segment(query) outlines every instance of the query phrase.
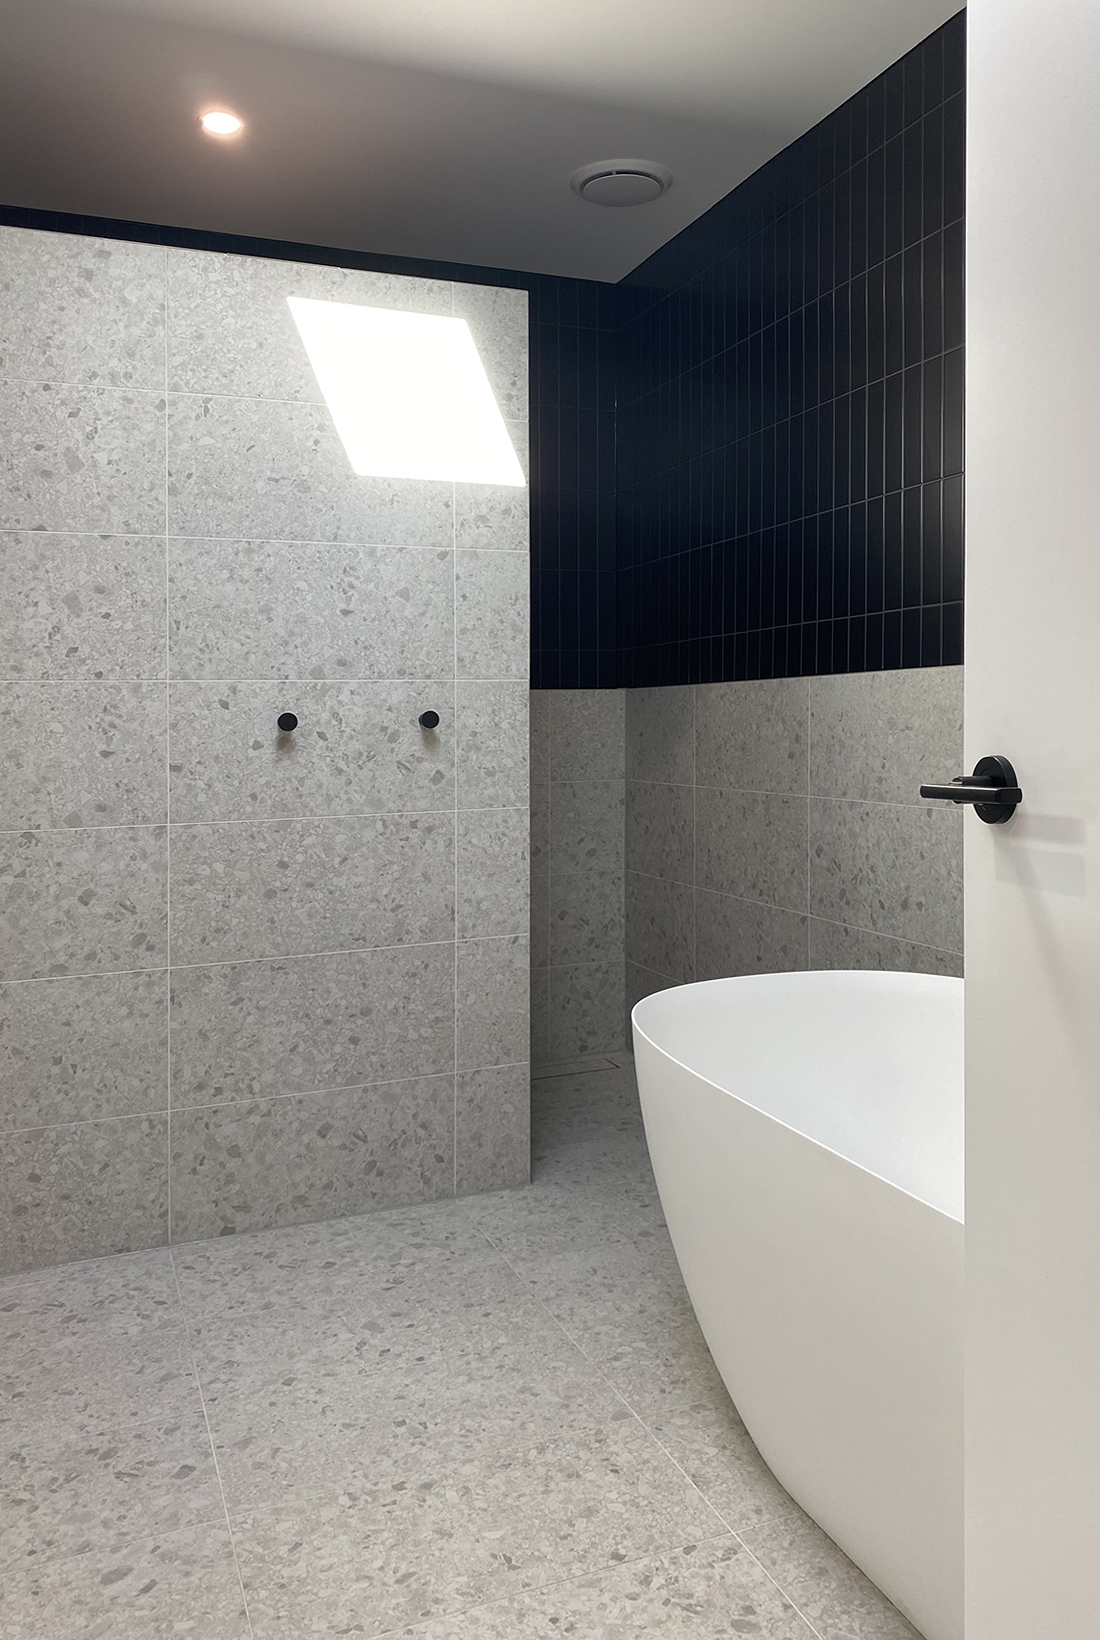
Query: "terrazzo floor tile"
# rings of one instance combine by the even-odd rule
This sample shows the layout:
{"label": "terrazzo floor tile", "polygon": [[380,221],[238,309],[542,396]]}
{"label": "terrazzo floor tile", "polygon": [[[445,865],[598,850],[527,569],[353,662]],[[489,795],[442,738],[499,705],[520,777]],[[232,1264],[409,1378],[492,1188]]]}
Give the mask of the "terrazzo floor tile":
{"label": "terrazzo floor tile", "polygon": [[515,1436],[502,1448],[405,1489],[385,1506],[355,1493],[321,1499],[315,1491],[296,1519],[281,1510],[234,1516],[234,1532],[257,1639],[351,1633],[355,1621],[365,1636],[491,1598],[503,1585],[521,1589],[600,1569],[723,1532],[721,1520],[633,1419],[625,1419],[550,1439]]}
{"label": "terrazzo floor tile", "polygon": [[897,1609],[811,1520],[804,1516],[767,1524],[741,1534],[746,1546],[803,1611],[822,1640],[921,1640],[918,1634]]}
{"label": "terrazzo floor tile", "polygon": [[510,1601],[473,1608],[442,1623],[430,1622],[403,1631],[403,1640],[548,1640],[566,1634],[573,1640],[625,1640],[657,1634],[664,1640],[716,1640],[725,1636],[747,1636],[762,1640],[811,1640],[812,1630],[737,1540],[726,1537],[713,1542],[686,1545],[669,1554],[533,1592]]}
{"label": "terrazzo floor tile", "polygon": [[6,1446],[18,1433],[22,1419],[48,1413],[55,1423],[77,1429],[110,1423],[119,1433],[138,1423],[182,1418],[201,1409],[189,1347],[168,1252],[157,1251],[115,1257],[14,1277],[0,1283],[0,1436]]}
{"label": "terrazzo floor tile", "polygon": [[120,1549],[91,1552],[5,1575],[0,1582],[0,1640],[118,1640],[180,1640],[181,1635],[203,1640],[252,1640],[232,1547],[224,1520],[133,1542]]}
{"label": "terrazzo floor tile", "polygon": [[629,1055],[609,1054],[562,1066],[533,1089],[534,1169],[530,1188],[189,1245],[14,1277],[0,1284],[0,1453],[5,1454],[5,1577],[0,1588],[0,1640],[329,1640],[403,1635],[410,1640],[639,1640],[652,1634],[671,1640],[914,1640],[908,1623],[800,1511],[764,1465],[727,1394],[689,1307],[649,1167]]}
{"label": "terrazzo floor tile", "polygon": [[9,1435],[0,1458],[0,1513],[5,1523],[0,1549],[0,1564],[5,1570],[88,1552],[117,1553],[130,1539],[153,1531],[170,1532],[178,1528],[218,1519],[223,1506],[201,1407],[187,1418],[167,1424],[144,1424],[120,1434],[112,1424],[77,1432],[53,1429],[49,1415],[25,1418],[18,1442]]}

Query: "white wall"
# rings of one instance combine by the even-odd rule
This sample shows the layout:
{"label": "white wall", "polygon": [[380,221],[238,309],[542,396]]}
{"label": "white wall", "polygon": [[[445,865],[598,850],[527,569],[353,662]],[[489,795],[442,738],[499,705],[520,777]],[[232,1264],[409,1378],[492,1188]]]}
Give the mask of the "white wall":
{"label": "white wall", "polygon": [[966,854],[968,1097],[968,1640],[1092,1640],[1100,1630],[1100,849],[1100,510],[1097,493],[1100,405],[1100,10],[1093,0],[974,0],[969,9],[967,756],[998,752],[1013,758],[1025,792],[1025,808],[1003,833],[968,817]]}

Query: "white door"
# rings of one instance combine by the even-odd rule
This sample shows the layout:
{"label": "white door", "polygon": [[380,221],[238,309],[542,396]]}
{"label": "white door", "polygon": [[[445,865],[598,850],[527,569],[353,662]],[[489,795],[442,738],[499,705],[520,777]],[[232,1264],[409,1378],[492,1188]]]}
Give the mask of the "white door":
{"label": "white door", "polygon": [[967,1117],[967,1640],[1096,1640],[1100,1633],[1100,0],[973,0],[969,7],[969,72],[966,737],[968,765],[986,753],[1005,754],[1015,766],[1026,800],[1011,825],[992,827],[966,815]]}

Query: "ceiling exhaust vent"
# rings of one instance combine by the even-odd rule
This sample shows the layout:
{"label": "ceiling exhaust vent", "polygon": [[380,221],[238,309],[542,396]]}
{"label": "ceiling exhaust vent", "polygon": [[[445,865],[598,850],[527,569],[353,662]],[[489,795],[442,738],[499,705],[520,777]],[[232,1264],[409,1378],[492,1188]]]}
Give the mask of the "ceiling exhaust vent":
{"label": "ceiling exhaust vent", "polygon": [[649,161],[626,159],[618,159],[588,164],[576,170],[570,179],[571,188],[585,201],[610,206],[632,206],[648,203],[660,197],[672,185],[672,174],[666,167]]}

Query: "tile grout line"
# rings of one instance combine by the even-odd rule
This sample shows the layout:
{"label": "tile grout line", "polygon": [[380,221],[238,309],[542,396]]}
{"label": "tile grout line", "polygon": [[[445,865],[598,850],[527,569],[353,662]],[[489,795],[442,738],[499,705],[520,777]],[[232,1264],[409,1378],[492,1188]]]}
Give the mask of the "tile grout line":
{"label": "tile grout line", "polygon": [[[242,1096],[225,1100],[175,1106],[180,1114],[216,1110],[229,1110],[245,1105],[277,1105],[292,1099],[306,1100],[341,1094],[352,1094],[397,1087],[412,1083],[445,1080],[457,1074],[456,1067],[443,1070],[429,1071],[381,1080],[348,1084],[338,1084],[289,1092]],[[15,1129],[0,1129],[0,1140],[22,1134],[72,1129],[107,1123],[146,1121],[168,1115],[168,1104],[161,1108],[66,1121],[42,1122]],[[529,1061],[513,1060],[498,1064],[463,1067],[463,1074],[478,1074],[493,1070],[508,1070],[522,1068]]]}
{"label": "tile grout line", "polygon": [[213,1464],[223,1508],[226,1527],[237,1573],[242,1603],[250,1638],[254,1640],[254,1632],[229,1509],[222,1481],[216,1448],[211,1429],[207,1407],[191,1337],[186,1307],[183,1298],[173,1254],[170,1247],[168,1253],[196,1385],[198,1390]]}
{"label": "tile grout line", "polygon": [[[486,1233],[486,1238],[529,1293],[593,1370],[604,1382],[633,1418],[726,1528],[727,1534],[738,1542],[818,1640],[825,1640],[789,1594],[752,1551],[736,1529],[730,1525],[722,1511],[717,1507],[606,1373],[599,1363],[593,1359],[515,1266],[492,1236]],[[715,1542],[723,1535],[716,1534]]]}
{"label": "tile grout line", "polygon": [[[648,1553],[520,1589],[510,1594],[460,1607],[439,1617],[420,1620],[381,1632],[371,1640],[391,1640],[395,1636],[417,1636],[435,1624],[499,1607],[513,1609],[517,1600],[538,1598],[594,1577],[613,1576],[619,1571],[660,1559],[690,1546],[678,1545],[674,1547]],[[692,1546],[723,1542],[733,1533],[720,1533],[712,1537],[697,1539]],[[754,1560],[746,1546],[742,1545]]]}
{"label": "tile grout line", "polygon": [[821,1632],[806,1614],[788,1591],[777,1579],[755,1553],[737,1530],[732,1533],[736,1540],[782,1597],[792,1608],[798,1617],[807,1627],[816,1640],[826,1640]]}
{"label": "tile grout line", "polygon": [[[408,951],[451,946],[456,943],[453,939],[441,940],[414,940],[404,944],[391,944],[295,951],[268,957],[248,955],[230,958],[213,959],[207,962],[172,963],[171,970],[197,970],[222,967],[245,966],[268,962],[297,962],[318,957],[341,956],[364,956],[387,951]],[[125,969],[106,969],[57,974],[33,975],[18,979],[0,980],[0,986],[48,983],[78,979],[98,979],[137,974],[167,973],[170,964],[162,962],[148,967]],[[525,931],[517,929],[509,933],[475,936],[457,943],[464,944],[509,941],[526,937]]]}
{"label": "tile grout line", "polygon": [[348,811],[308,814],[247,816],[239,819],[171,821],[168,817],[155,821],[119,822],[100,825],[66,826],[27,826],[12,828],[0,828],[0,837],[28,837],[66,835],[78,836],[88,832],[180,830],[192,832],[197,830],[251,825],[258,826],[276,826],[325,823],[350,820],[417,819],[426,816],[455,814],[493,814],[526,812],[521,804],[487,807],[458,808],[454,806],[418,809]]}
{"label": "tile grout line", "polygon": [[497,1242],[486,1232],[486,1238],[533,1299],[624,1407],[639,1426],[665,1455],[726,1529],[730,1536],[736,1535],[722,1515],[698,1485],[657,1437],[613,1382],[598,1362],[593,1359],[549,1306],[511,1261]]}

